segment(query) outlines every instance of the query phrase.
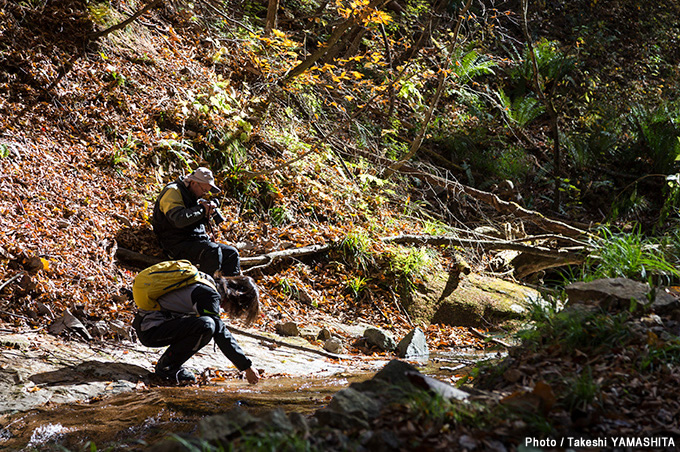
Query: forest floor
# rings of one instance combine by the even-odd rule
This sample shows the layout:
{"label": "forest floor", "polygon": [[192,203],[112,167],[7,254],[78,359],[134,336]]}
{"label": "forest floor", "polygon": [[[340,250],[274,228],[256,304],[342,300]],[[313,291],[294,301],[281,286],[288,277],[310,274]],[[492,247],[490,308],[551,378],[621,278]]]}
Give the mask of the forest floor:
{"label": "forest floor", "polygon": [[[120,246],[153,256],[160,256],[148,222],[155,195],[183,169],[181,159],[158,143],[177,143],[182,133],[199,134],[200,126],[174,121],[190,94],[202,87],[215,86],[217,69],[211,60],[214,50],[191,19],[163,8],[144,18],[145,25],[134,24],[132,32],[111,35],[105,40],[87,43],[87,34],[97,27],[81,1],[69,0],[32,7],[26,2],[0,1],[0,194],[0,329],[10,339],[3,343],[3,376],[46,401],[61,368],[73,364],[61,352],[80,345],[45,336],[44,331],[66,311],[84,310],[89,320],[130,324],[135,308],[127,293],[138,269],[119,261],[116,251]],[[679,436],[677,367],[658,365],[641,374],[635,360],[654,345],[674,353],[673,342],[660,339],[657,320],[629,319],[635,333],[625,347],[576,349],[567,354],[556,343],[545,349],[518,349],[502,375],[489,386],[500,394],[491,404],[508,396],[509,404],[533,418],[564,422],[563,434]],[[275,226],[269,217],[257,217],[235,199],[226,199],[221,207],[229,219],[216,232],[218,239],[238,246],[245,257],[306,245],[333,243],[358,230],[368,231],[380,224],[380,235],[426,232],[428,224],[412,215],[405,190],[392,199],[380,190],[366,194],[356,188],[357,182],[335,162],[318,159],[294,168],[266,194],[270,201],[285,199],[310,206],[309,215]],[[347,264],[335,256],[330,259],[310,259],[279,262],[253,274],[261,288],[263,317],[254,326],[261,333],[273,333],[278,322],[295,319],[303,326],[322,326],[324,317],[351,324],[357,322],[383,327],[401,336],[413,327],[396,305],[394,292],[377,283],[366,288],[373,295],[355,299],[348,290]],[[507,416],[480,427],[462,422],[433,433],[425,427],[412,435],[439,434],[450,448],[501,450],[516,448],[525,437],[551,430],[544,424],[531,424],[522,418]],[[128,363],[131,368],[110,367],[128,376],[150,370],[153,358],[134,344],[107,346],[105,342],[120,338],[111,332],[100,344],[108,367],[113,361]],[[347,363],[334,363],[313,354],[293,353],[289,360],[307,357],[311,367],[296,375],[341,371],[361,361],[360,372],[373,370],[387,356],[356,348]],[[467,329],[441,325],[425,330],[433,351],[464,347],[485,349],[486,343]],[[244,338],[244,347],[262,360],[265,376],[296,372],[278,353],[268,353],[259,342]],[[247,157],[253,171],[270,169],[296,154],[253,146]],[[587,405],[550,410],[555,399],[579,386],[576,377],[591,369],[585,388],[603,396],[582,395]],[[245,93],[253,68],[235,46],[230,67],[235,98]],[[137,380],[105,373],[89,383],[99,391],[144,390]],[[9,370],[19,362],[22,355],[58,366],[33,369],[43,378],[36,384],[24,370]],[[197,371],[216,366],[208,352],[197,364]],[[549,392],[534,376],[556,379]],[[267,124],[257,125],[252,137],[266,136]],[[393,426],[407,432],[413,427],[406,418]],[[290,125],[301,137],[310,124]],[[676,326],[676,319],[661,318],[661,326]],[[301,301],[300,293],[311,295],[313,303]],[[367,215],[362,206],[379,206]],[[83,369],[92,381],[92,366]],[[74,400],[60,395],[53,402]],[[122,386],[110,385],[117,377]],[[273,181],[258,180],[262,187]]]}

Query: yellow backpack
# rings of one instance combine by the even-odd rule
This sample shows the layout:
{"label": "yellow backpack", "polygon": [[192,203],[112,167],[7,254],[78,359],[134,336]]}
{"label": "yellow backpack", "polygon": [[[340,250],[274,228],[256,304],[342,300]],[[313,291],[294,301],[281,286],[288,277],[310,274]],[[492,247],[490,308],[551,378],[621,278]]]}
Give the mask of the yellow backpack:
{"label": "yellow backpack", "polygon": [[202,283],[216,290],[214,283],[208,278],[206,274],[202,273],[192,264],[187,260],[174,260],[161,262],[143,270],[135,277],[133,284],[133,297],[136,304],[141,310],[155,311],[160,310],[161,306],[157,301],[160,297],[174,290],[196,283]]}

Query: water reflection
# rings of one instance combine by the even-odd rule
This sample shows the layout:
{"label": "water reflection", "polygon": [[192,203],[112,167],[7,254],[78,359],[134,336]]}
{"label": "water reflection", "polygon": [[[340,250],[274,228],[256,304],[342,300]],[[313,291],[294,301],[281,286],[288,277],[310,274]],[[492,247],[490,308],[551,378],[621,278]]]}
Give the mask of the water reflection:
{"label": "water reflection", "polygon": [[[343,373],[332,377],[312,378],[288,378],[284,376],[274,376],[264,379],[256,386],[250,386],[244,380],[228,379],[198,387],[144,387],[135,391],[81,403],[55,406],[46,406],[18,415],[1,419],[0,449],[17,450],[63,451],[64,447],[70,450],[83,450],[89,441],[94,441],[100,450],[110,447],[114,450],[145,450],[147,444],[152,444],[170,432],[178,434],[193,433],[199,420],[207,416],[223,413],[237,406],[245,407],[256,416],[274,408],[309,415],[328,403],[336,392],[354,382],[362,381],[374,376],[372,372],[353,375]],[[411,361],[424,373],[445,382],[454,382],[477,362],[488,359],[501,359],[504,353],[456,352],[436,352],[425,362]]]}

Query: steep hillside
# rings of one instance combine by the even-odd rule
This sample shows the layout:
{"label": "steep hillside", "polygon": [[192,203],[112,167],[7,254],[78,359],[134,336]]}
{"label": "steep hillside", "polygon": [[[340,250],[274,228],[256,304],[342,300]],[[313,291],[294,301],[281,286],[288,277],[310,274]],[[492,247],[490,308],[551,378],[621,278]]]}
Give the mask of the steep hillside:
{"label": "steep hillside", "polygon": [[[94,22],[105,15],[110,22],[121,20],[132,5],[119,4],[120,12],[107,6],[77,2],[50,2],[36,6],[2,2],[2,104],[2,217],[2,278],[3,282],[25,269],[29,274],[4,289],[2,318],[7,327],[43,326],[54,315],[83,305],[92,318],[130,320],[132,304],[126,292],[137,269],[115,259],[118,246],[153,256],[160,256],[148,220],[155,197],[164,184],[200,164],[211,166],[228,195],[219,201],[228,220],[216,233],[218,239],[239,246],[244,257],[288,248],[335,242],[351,234],[393,235],[403,231],[417,232],[421,226],[406,216],[399,185],[371,186],[369,167],[351,169],[330,151],[316,152],[277,171],[268,170],[308,149],[310,124],[286,115],[283,105],[270,105],[268,114],[257,113],[258,98],[267,94],[250,85],[250,70],[239,51],[239,40],[231,44],[227,67],[215,63],[210,34],[185,11],[177,11],[169,4],[143,17],[125,30],[88,43],[87,34],[105,27]],[[275,318],[302,320],[299,310],[318,309],[335,316],[349,315],[382,324],[386,320],[368,299],[357,304],[348,292],[342,265],[326,259],[322,262],[274,264],[256,277],[263,288],[265,311]],[[285,132],[290,147],[260,138]],[[312,294],[315,308],[300,303],[299,292]],[[395,311],[392,296],[385,292],[383,312]],[[392,317],[404,327],[403,317],[398,312]],[[274,326],[265,319],[262,328]],[[368,180],[354,176],[367,173]]]}
{"label": "steep hillside", "polygon": [[[384,169],[419,143],[424,143],[413,165],[445,180],[457,179],[484,189],[496,188],[503,179],[513,180],[526,206],[543,210],[553,206],[549,126],[545,113],[523,130],[510,125],[495,101],[484,107],[485,91],[473,76],[489,86],[511,79],[516,62],[491,51],[510,41],[518,56],[522,38],[516,1],[490,11],[475,3],[463,19],[439,4],[428,17],[429,5],[420,2],[392,3],[378,13],[337,3],[294,3],[281,5],[276,31],[263,31],[267,13],[263,4],[208,1],[193,3],[163,2],[120,30],[96,34],[127,18],[146,4],[139,1],[90,2],[85,0],[12,2],[0,0],[0,190],[0,276],[6,282],[22,269],[30,273],[3,288],[0,318],[8,328],[42,327],[52,316],[82,304],[93,318],[130,320],[132,304],[125,292],[137,270],[116,259],[119,247],[160,257],[148,220],[155,197],[165,183],[199,165],[211,166],[226,194],[220,201],[228,220],[216,233],[218,239],[239,246],[244,257],[313,244],[338,244],[328,257],[274,263],[256,273],[271,320],[311,316],[316,311],[335,316],[361,317],[371,322],[405,329],[409,324],[393,301],[398,277],[390,266],[388,248],[378,238],[403,233],[439,233],[497,222],[516,228],[522,223],[458,192],[444,191],[423,178],[398,173],[387,179]],[[618,60],[639,68],[642,40],[654,35],[652,4],[636,10],[633,2],[592,2],[591,9],[601,22],[593,22],[561,1],[529,13],[535,38],[563,39],[562,47],[581,45],[587,71],[613,67]],[[586,222],[603,220],[597,202],[611,202],[611,186],[628,186],[628,176],[619,183],[599,178],[608,171],[589,171],[590,159],[567,167],[570,173],[590,176],[577,183],[564,174],[564,190],[570,197],[554,215]],[[445,35],[427,35],[426,30],[457,30],[460,23],[461,36],[450,49],[460,53],[431,125],[423,122],[438,82]],[[626,35],[618,58],[604,59],[610,48],[598,36],[618,33],[616,21],[644,11],[636,36]],[[664,76],[677,77],[677,47],[665,45],[677,37],[677,28],[669,27],[655,54],[667,59],[655,66]],[[592,77],[551,84],[600,101],[613,95]],[[672,97],[663,79],[633,79],[625,86],[644,84],[640,94]],[[348,33],[298,77],[289,76],[334,38],[334,31],[349,29]],[[570,103],[563,121],[575,129],[593,127],[577,119],[580,106]],[[662,203],[658,181],[644,188],[655,207]],[[485,269],[487,258],[470,249],[471,263]],[[451,248],[439,253],[445,267],[453,256]],[[384,257],[362,268],[361,258]],[[556,91],[555,100],[564,99],[564,91]],[[659,210],[646,214],[656,221]]]}

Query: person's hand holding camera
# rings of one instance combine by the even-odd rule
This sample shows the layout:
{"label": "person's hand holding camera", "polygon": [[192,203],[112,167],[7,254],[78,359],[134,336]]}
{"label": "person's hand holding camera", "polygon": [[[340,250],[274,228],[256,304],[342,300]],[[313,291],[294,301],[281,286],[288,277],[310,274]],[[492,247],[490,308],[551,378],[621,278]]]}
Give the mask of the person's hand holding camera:
{"label": "person's hand holding camera", "polygon": [[206,218],[210,218],[211,214],[212,215],[213,211],[216,207],[213,203],[204,199],[199,199],[198,202],[204,208],[205,216]]}
{"label": "person's hand holding camera", "polygon": [[205,215],[207,219],[212,219],[215,225],[219,225],[227,219],[220,210],[217,205],[214,201],[208,201],[203,199],[199,199],[199,203],[204,207],[205,211]]}

